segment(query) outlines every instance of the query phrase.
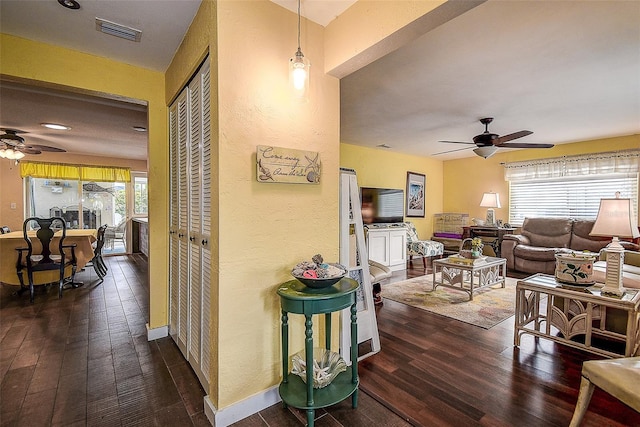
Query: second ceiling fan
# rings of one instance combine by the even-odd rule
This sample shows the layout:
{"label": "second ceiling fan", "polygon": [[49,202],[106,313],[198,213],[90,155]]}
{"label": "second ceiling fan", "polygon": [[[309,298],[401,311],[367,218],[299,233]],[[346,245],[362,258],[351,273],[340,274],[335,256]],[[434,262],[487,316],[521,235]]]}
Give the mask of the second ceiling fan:
{"label": "second ceiling fan", "polygon": [[[532,131],[524,130],[502,136],[492,133],[488,131],[488,126],[493,120],[493,118],[483,118],[479,120],[485,127],[485,131],[481,134],[477,135],[473,138],[473,142],[449,141],[440,141],[438,142],[472,145],[476,145],[474,152],[480,156],[486,158],[494,154],[498,148],[551,148],[555,144],[524,143],[520,142],[508,142],[510,141],[527,136],[533,133]],[[433,154],[436,155],[464,150],[469,148],[462,148]]]}
{"label": "second ceiling fan", "polygon": [[0,135],[0,157],[11,159],[19,160],[26,154],[40,154],[44,151],[51,152],[66,152],[66,150],[55,147],[36,144],[26,144],[24,138],[18,135],[18,133],[24,133],[18,129],[0,128],[0,131],[4,131],[4,134]]}

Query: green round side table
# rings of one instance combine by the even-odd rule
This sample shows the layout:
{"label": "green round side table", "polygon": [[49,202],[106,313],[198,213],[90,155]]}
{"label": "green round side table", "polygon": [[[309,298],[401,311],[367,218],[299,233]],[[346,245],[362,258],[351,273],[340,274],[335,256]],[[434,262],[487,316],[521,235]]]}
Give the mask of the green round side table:
{"label": "green round side table", "polygon": [[[359,286],[358,282],[349,278],[343,278],[331,287],[320,289],[309,288],[296,279],[280,284],[277,291],[280,297],[282,312],[282,342],[283,378],[278,390],[284,404],[297,408],[306,410],[308,426],[312,427],[314,422],[315,409],[326,407],[338,403],[351,395],[353,408],[357,408],[357,394],[359,382],[357,370],[358,351],[357,346],[357,313],[356,292]],[[351,347],[350,357],[352,362],[345,372],[340,373],[328,386],[318,389],[313,389],[313,344],[312,315],[317,314],[325,314],[325,349],[330,350],[331,340],[331,313],[348,308],[349,306],[351,314]],[[288,313],[301,314],[305,316],[305,337],[306,385],[298,375],[289,375]]]}

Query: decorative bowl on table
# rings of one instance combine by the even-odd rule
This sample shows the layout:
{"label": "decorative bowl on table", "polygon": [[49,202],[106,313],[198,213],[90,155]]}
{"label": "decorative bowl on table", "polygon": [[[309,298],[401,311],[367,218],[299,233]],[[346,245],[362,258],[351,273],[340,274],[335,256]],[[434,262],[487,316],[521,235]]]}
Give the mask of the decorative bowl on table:
{"label": "decorative bowl on table", "polygon": [[573,286],[581,286],[586,287],[594,284],[593,273],[593,263],[598,257],[598,253],[586,252],[555,253],[556,263],[555,276],[557,281],[566,284]]}
{"label": "decorative bowl on table", "polygon": [[[340,373],[346,371],[346,364],[344,360],[338,353],[332,352],[323,348],[313,348],[313,387],[317,389],[325,387],[330,384],[333,379]],[[292,357],[292,368],[291,373],[297,375],[306,383],[307,378],[306,373],[305,350],[301,350]]]}
{"label": "decorative bowl on table", "polygon": [[292,276],[309,288],[320,289],[329,287],[333,285],[343,278],[347,274],[347,270],[343,265],[336,263],[324,263],[322,256],[318,254],[313,257],[311,262],[305,261],[297,264],[291,271]]}

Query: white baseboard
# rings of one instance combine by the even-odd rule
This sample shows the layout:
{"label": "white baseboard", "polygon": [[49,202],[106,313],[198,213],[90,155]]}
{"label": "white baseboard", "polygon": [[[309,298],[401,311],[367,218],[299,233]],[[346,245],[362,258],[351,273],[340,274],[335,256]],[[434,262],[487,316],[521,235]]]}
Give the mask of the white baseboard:
{"label": "white baseboard", "polygon": [[225,427],[256,413],[281,401],[280,395],[278,390],[279,386],[274,386],[266,390],[234,404],[224,409],[220,410],[216,409],[208,396],[204,396],[204,412],[208,419],[214,427]]}
{"label": "white baseboard", "polygon": [[168,325],[162,326],[158,328],[150,328],[148,323],[146,324],[147,332],[147,337],[148,341],[152,341],[158,339],[168,336]]}

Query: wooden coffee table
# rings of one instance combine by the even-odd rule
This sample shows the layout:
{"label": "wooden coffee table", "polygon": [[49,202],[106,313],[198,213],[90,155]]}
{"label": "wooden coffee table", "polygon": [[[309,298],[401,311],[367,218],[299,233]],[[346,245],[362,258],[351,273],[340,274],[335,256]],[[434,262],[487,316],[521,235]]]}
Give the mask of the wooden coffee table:
{"label": "wooden coffee table", "polygon": [[[522,335],[529,334],[607,357],[637,356],[639,352],[640,291],[628,288],[622,297],[605,296],[601,294],[602,284],[596,284],[590,287],[578,288],[562,284],[556,281],[554,276],[537,274],[518,281],[516,288],[516,302],[514,340],[514,347],[520,345]],[[626,314],[626,330],[623,332],[611,330],[607,318],[615,308],[618,314]],[[624,351],[616,353],[614,348],[607,346],[607,340],[592,340],[595,336],[614,340],[624,343]],[[546,300],[546,308],[541,308],[541,302]]]}
{"label": "wooden coffee table", "polygon": [[[506,267],[506,258],[485,257],[477,260],[466,260],[453,256],[436,260],[433,263],[433,290],[440,286],[466,291],[472,301],[474,289],[497,284],[501,284],[503,288],[505,287]],[[441,280],[437,280],[436,275],[439,271]]]}

